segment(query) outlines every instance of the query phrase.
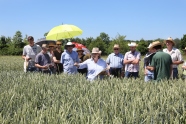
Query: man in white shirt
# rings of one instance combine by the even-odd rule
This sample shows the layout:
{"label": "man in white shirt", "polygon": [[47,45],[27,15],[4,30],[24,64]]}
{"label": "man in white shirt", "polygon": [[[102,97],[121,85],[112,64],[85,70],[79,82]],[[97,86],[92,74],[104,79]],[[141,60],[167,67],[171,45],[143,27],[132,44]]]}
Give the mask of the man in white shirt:
{"label": "man in white shirt", "polygon": [[168,38],[168,39],[164,41],[167,47],[168,48],[163,49],[163,52],[165,52],[169,54],[171,56],[173,64],[173,75],[172,73],[173,79],[177,78],[178,80],[178,65],[183,63],[183,60],[180,50],[174,47],[175,45],[175,43],[171,37]]}
{"label": "man in white shirt", "polygon": [[41,47],[38,45],[34,44],[34,38],[31,36],[29,36],[28,39],[29,44],[25,46],[24,45],[22,57],[26,62],[27,60],[28,64],[27,71],[36,71],[35,62],[35,58],[37,54],[41,51]]}

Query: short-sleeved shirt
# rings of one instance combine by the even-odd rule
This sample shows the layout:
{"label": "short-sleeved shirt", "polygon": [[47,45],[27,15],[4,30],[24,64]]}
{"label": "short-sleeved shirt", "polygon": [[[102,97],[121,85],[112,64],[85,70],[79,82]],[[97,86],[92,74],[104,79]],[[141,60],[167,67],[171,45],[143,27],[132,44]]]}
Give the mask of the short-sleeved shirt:
{"label": "short-sleeved shirt", "polygon": [[[164,50],[163,48],[163,52],[165,52],[169,54],[171,57],[173,62],[174,61],[183,61],[183,59],[181,53],[179,49],[174,48],[169,52],[167,48],[165,48]],[[173,68],[177,68],[178,66],[179,65],[173,64]]]}
{"label": "short-sleeved shirt", "polygon": [[76,74],[77,72],[77,67],[75,66],[74,65],[75,62],[79,63],[78,53],[74,51],[71,52],[71,53],[67,51],[64,51],[61,56],[61,62],[63,65],[64,73],[71,74]]}
{"label": "short-sleeved shirt", "polygon": [[35,61],[35,58],[38,53],[40,53],[41,49],[42,48],[38,45],[34,44],[34,46],[32,46],[28,45],[24,46],[23,51],[23,55],[29,58],[31,58],[31,61]]}
{"label": "short-sleeved shirt", "polygon": [[33,46],[28,45],[24,46],[23,51],[23,55],[29,58],[31,58],[29,61],[28,66],[31,67],[35,67],[35,58],[37,54],[41,51],[41,47],[38,45],[34,44]]}
{"label": "short-sleeved shirt", "polygon": [[115,54],[116,53],[111,53],[106,60],[106,62],[109,66],[110,64],[110,67],[115,68],[122,68],[123,67],[123,63],[124,57],[121,53]]}
{"label": "short-sleeved shirt", "polygon": [[61,55],[63,52],[64,51],[58,52],[56,49],[54,52],[53,50],[54,56],[55,56],[57,60],[61,60]]}
{"label": "short-sleeved shirt", "polygon": [[105,61],[104,60],[100,58],[100,60],[99,58],[96,64],[92,58],[90,59],[88,59],[82,63],[78,64],[80,65],[79,68],[79,69],[88,68],[87,79],[91,81],[95,79],[99,73],[105,69],[106,69],[107,65]]}
{"label": "short-sleeved shirt", "polygon": [[157,80],[158,81],[162,79],[169,79],[171,75],[170,73],[171,69],[170,71],[171,68],[170,68],[172,64],[172,60],[170,55],[162,51],[157,51],[153,57],[152,56],[152,61],[150,66],[151,66],[155,67],[154,74],[154,80]]}
{"label": "short-sleeved shirt", "polygon": [[[36,55],[35,62],[35,63],[41,65],[39,66],[44,66],[48,64],[52,64],[51,63],[50,57],[47,53],[45,54],[41,52],[40,53]],[[41,69],[39,68],[36,69],[39,71],[41,71]]]}
{"label": "short-sleeved shirt", "polygon": [[[130,51],[126,53],[124,57],[124,59],[129,60],[139,59],[140,61],[141,56],[140,52],[136,51],[133,53]],[[125,71],[132,72],[139,72],[139,63],[137,64],[125,64]]]}

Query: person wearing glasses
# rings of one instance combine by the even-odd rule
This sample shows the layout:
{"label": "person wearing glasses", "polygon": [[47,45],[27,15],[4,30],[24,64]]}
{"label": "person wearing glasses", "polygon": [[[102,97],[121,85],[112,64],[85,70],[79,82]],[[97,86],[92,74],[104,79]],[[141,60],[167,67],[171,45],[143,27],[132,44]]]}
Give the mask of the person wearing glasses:
{"label": "person wearing glasses", "polygon": [[79,63],[78,53],[77,52],[72,50],[75,46],[75,45],[71,43],[73,42],[67,42],[66,46],[65,44],[65,48],[66,50],[62,53],[61,57],[61,61],[60,61],[63,65],[63,69],[64,73],[71,74],[76,74],[77,72],[77,67],[73,64],[75,63]]}
{"label": "person wearing glasses", "polygon": [[63,66],[61,62],[60,64],[61,56],[63,52],[61,48],[62,44],[61,41],[56,41],[56,48],[53,52],[53,60],[55,64],[57,71],[56,69],[57,74],[59,74],[63,72]]}
{"label": "person wearing glasses", "polygon": [[24,46],[23,51],[22,57],[27,63],[28,61],[28,65],[26,70],[31,72],[36,71],[35,62],[35,58],[38,53],[40,53],[41,49],[41,48],[40,46],[35,44],[34,42],[34,38],[31,36],[29,36],[27,40],[28,40],[28,45]]}
{"label": "person wearing glasses", "polygon": [[113,48],[114,52],[110,54],[106,60],[107,65],[110,66],[109,73],[109,74],[114,76],[115,77],[121,77],[123,75],[124,71],[123,67],[124,69],[123,59],[124,61],[124,55],[120,53],[120,48],[118,44],[115,44]]}
{"label": "person wearing glasses", "polygon": [[129,78],[130,77],[134,77],[136,79],[138,76],[139,78],[139,67],[140,69],[139,64],[139,62],[141,57],[141,53],[137,51],[136,52],[136,47],[138,46],[135,42],[131,42],[131,43],[127,45],[130,47],[130,51],[126,53],[124,57],[125,71],[125,77]]}

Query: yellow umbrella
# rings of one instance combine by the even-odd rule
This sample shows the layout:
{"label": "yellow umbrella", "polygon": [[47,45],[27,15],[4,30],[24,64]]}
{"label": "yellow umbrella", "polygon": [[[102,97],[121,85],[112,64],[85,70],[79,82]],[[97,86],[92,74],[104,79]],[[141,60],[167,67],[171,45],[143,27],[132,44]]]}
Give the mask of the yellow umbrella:
{"label": "yellow umbrella", "polygon": [[72,38],[74,37],[82,34],[82,30],[78,27],[73,25],[69,25],[65,24],[66,25],[60,25],[55,27],[50,30],[46,37],[46,40],[58,40]]}

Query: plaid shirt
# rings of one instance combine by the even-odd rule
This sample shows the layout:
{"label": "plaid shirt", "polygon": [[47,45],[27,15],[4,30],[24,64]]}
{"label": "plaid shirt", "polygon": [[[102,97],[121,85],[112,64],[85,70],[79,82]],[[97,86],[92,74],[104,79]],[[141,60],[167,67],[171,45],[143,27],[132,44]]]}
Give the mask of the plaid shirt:
{"label": "plaid shirt", "polygon": [[[126,58],[126,60],[130,60],[139,59],[140,61],[141,56],[140,52],[136,51],[133,53],[130,51],[126,53],[124,57],[124,61]],[[125,64],[125,71],[132,72],[139,72],[139,63],[137,64]]]}

